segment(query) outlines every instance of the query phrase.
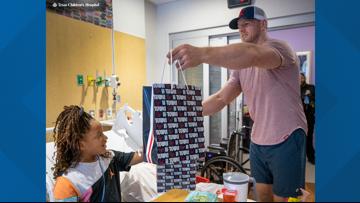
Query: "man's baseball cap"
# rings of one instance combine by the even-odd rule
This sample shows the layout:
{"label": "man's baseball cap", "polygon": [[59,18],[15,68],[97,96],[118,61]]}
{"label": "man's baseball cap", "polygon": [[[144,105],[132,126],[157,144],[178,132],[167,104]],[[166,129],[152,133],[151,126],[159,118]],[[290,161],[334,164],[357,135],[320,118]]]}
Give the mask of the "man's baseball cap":
{"label": "man's baseball cap", "polygon": [[235,18],[230,21],[229,26],[232,29],[238,29],[238,20],[241,19],[249,19],[266,20],[267,18],[265,13],[261,8],[254,6],[249,6],[242,9],[241,10],[239,14],[239,17]]}

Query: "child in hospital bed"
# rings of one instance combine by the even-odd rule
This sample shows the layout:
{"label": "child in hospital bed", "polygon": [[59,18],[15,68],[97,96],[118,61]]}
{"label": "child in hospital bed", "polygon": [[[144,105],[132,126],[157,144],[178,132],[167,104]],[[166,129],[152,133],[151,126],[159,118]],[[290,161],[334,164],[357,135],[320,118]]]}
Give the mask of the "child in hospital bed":
{"label": "child in hospital bed", "polygon": [[54,188],[54,193],[55,201],[65,201],[100,202],[104,201],[111,202],[116,201],[121,202],[119,171],[128,171],[132,165],[142,162],[142,158],[137,152],[125,153],[106,149],[107,138],[103,133],[101,124],[78,106],[70,105],[72,106],[65,106],[63,110],[58,117],[54,129],[54,136],[56,151],[56,155],[54,169],[54,177],[56,181]]}

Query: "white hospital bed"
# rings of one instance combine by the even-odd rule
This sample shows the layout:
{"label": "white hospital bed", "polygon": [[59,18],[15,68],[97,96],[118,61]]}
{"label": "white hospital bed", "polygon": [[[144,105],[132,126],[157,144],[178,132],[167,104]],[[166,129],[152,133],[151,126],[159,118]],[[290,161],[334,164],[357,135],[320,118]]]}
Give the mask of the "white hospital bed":
{"label": "white hospital bed", "polygon": [[[107,148],[115,150],[125,152],[137,151],[138,149],[142,149],[142,120],[141,113],[134,110],[126,105],[117,112],[117,117],[111,130],[103,133],[108,137],[107,144]],[[120,176],[122,200],[126,202],[144,202],[152,200],[157,194],[156,177],[156,166],[152,164],[143,162],[134,166],[132,166],[130,172],[120,172]],[[54,163],[53,155],[55,150],[53,141],[46,144],[46,178],[47,200],[54,201],[52,192],[55,181],[52,177],[53,171],[52,173],[51,167],[53,167]],[[132,119],[130,122],[127,118],[126,113],[132,113]]]}

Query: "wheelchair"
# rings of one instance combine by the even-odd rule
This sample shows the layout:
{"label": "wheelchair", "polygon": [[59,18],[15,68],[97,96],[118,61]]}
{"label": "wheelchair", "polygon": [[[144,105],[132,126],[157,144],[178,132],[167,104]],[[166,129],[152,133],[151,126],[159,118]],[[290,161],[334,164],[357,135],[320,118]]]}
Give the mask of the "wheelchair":
{"label": "wheelchair", "polygon": [[249,163],[249,158],[244,155],[249,154],[249,150],[245,145],[244,147],[244,142],[246,139],[250,140],[250,134],[251,128],[247,126],[242,126],[241,130],[237,130],[232,133],[229,138],[227,144],[213,144],[209,146],[207,151],[205,154],[205,161],[200,169],[201,176],[207,178],[211,182],[219,184],[223,184],[223,173],[230,172],[240,172],[245,174],[250,175],[250,168],[245,168],[245,164]]}

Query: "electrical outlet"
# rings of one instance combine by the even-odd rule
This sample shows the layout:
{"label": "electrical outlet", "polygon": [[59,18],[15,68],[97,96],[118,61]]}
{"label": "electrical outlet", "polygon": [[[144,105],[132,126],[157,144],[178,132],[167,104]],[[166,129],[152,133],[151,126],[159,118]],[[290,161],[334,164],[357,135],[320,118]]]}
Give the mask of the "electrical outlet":
{"label": "electrical outlet", "polygon": [[87,80],[88,86],[94,86],[95,80],[92,76],[87,76]]}
{"label": "electrical outlet", "polygon": [[83,76],[84,75],[78,74],[77,77],[77,85],[79,86],[83,86],[84,85]]}
{"label": "electrical outlet", "polygon": [[99,109],[99,119],[103,119],[104,117],[104,110],[103,109]]}
{"label": "electrical outlet", "polygon": [[112,118],[112,110],[113,109],[109,108],[106,110],[106,114],[108,119],[111,118]]}

